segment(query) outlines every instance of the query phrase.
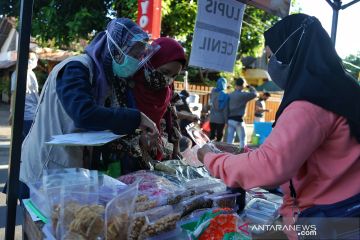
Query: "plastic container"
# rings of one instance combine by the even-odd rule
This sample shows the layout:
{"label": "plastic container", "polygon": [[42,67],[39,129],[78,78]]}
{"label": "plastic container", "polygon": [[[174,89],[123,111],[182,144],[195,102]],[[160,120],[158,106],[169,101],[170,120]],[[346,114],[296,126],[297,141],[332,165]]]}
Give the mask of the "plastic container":
{"label": "plastic container", "polygon": [[212,207],[223,208],[230,208],[236,210],[237,210],[238,206],[237,205],[237,198],[242,194],[240,193],[236,193],[232,194],[220,195],[211,196],[213,195],[205,196],[205,199],[210,199],[212,202]]}
{"label": "plastic container", "polygon": [[260,136],[259,140],[259,144],[262,144],[271,132],[272,130],[272,122],[254,122],[254,132],[255,134],[259,134]]}
{"label": "plastic container", "polygon": [[251,223],[256,224],[269,224],[273,222],[278,216],[278,213],[279,205],[276,204],[272,202],[262,199],[258,198],[254,198],[249,202],[245,209],[245,213],[246,217]]}

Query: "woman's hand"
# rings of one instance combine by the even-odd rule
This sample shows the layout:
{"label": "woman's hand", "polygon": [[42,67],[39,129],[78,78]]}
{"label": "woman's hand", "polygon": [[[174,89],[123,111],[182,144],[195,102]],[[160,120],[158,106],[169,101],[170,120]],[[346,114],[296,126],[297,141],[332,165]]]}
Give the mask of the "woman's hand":
{"label": "woman's hand", "polygon": [[145,132],[150,133],[148,134],[155,136],[153,137],[157,137],[159,134],[159,132],[155,123],[143,113],[141,111],[141,120],[139,128]]}
{"label": "woman's hand", "polygon": [[204,162],[204,158],[206,154],[210,152],[214,152],[212,148],[206,144],[204,146],[197,151],[197,156],[199,161],[202,163]]}

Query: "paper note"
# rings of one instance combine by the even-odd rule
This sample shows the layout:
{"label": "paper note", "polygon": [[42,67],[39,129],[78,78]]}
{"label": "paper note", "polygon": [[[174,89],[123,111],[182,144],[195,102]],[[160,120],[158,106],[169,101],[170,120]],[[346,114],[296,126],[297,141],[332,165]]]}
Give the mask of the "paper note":
{"label": "paper note", "polygon": [[107,131],[97,131],[95,132],[87,132],[75,133],[60,135],[56,135],[52,136],[52,140],[47,142],[46,143],[46,144],[55,145],[78,146],[100,146],[117,139],[122,137],[125,135],[117,135],[111,132]]}

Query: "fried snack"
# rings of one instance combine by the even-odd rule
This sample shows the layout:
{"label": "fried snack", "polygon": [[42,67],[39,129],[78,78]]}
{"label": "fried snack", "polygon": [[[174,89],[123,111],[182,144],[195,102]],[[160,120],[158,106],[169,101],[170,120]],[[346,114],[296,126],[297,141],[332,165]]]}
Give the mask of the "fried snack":
{"label": "fried snack", "polygon": [[143,202],[145,202],[149,200],[148,196],[143,194],[139,195],[138,195],[136,199],[136,203]]}
{"label": "fried snack", "polygon": [[106,239],[108,240],[127,239],[128,233],[128,227],[130,223],[130,221],[129,217],[127,213],[124,213],[117,216],[113,216],[108,223],[107,228],[107,232]]}
{"label": "fried snack", "polygon": [[151,200],[153,201],[149,201],[136,204],[135,211],[137,212],[141,212],[157,207],[158,203],[156,200]]}
{"label": "fried snack", "polygon": [[137,240],[141,232],[141,230],[145,224],[146,220],[145,216],[136,216],[131,222],[129,229],[129,233],[128,240]]}
{"label": "fried snack", "polygon": [[72,221],[69,228],[70,232],[78,233],[85,237],[87,238],[85,239],[96,239],[101,233],[103,229],[104,222],[102,216],[102,215],[104,211],[104,207],[99,205],[86,205],[82,207],[81,207],[77,210],[75,214],[75,218]]}
{"label": "fried snack", "polygon": [[67,232],[65,236],[64,235],[63,240],[86,240],[86,238],[85,238],[81,235],[77,233],[71,232]]}
{"label": "fried snack", "polygon": [[60,218],[60,205],[55,205],[54,204],[53,209],[51,216],[51,219],[53,232],[56,232],[56,230],[59,218]]}
{"label": "fried snack", "polygon": [[159,233],[175,229],[177,221],[181,218],[180,214],[171,214],[161,218],[154,223],[152,224],[148,224],[144,225],[141,231],[139,238],[141,240],[145,239],[152,236],[158,235]]}

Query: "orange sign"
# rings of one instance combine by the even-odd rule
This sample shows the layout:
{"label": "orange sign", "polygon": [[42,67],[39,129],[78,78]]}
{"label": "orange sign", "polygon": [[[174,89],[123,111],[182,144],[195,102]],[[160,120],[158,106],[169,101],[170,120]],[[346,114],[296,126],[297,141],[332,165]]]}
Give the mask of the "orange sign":
{"label": "orange sign", "polygon": [[149,34],[151,39],[155,39],[160,37],[161,21],[161,0],[138,0],[138,15],[137,22],[140,27],[146,32]]}

